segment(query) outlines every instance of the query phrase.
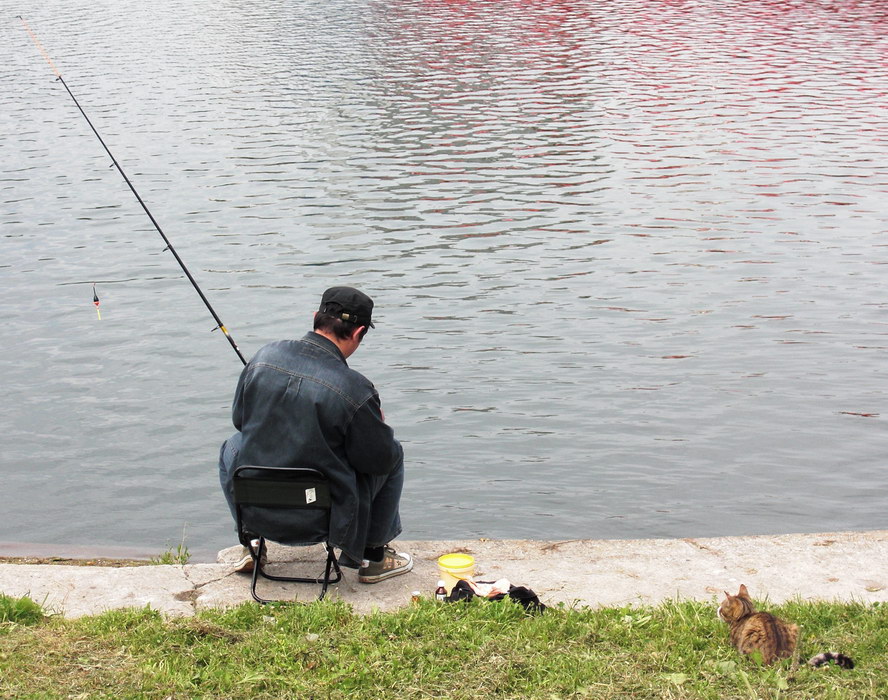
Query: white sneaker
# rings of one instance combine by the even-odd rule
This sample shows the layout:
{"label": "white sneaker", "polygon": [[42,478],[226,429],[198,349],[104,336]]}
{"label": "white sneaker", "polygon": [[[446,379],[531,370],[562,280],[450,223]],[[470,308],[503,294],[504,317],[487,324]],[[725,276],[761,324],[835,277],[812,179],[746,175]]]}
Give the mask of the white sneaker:
{"label": "white sneaker", "polygon": [[[254,569],[254,561],[250,549],[246,547],[242,547],[243,555],[233,566],[233,572],[240,573],[252,573]],[[260,554],[260,561],[263,566],[267,563],[267,554],[264,542]],[[259,540],[255,539],[250,541],[254,550],[259,547]]]}

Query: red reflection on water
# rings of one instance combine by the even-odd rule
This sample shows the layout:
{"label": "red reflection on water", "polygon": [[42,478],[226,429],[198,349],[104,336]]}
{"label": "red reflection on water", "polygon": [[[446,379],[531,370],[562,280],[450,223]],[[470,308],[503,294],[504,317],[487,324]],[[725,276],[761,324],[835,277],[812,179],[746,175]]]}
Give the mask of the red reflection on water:
{"label": "red reflection on water", "polygon": [[[623,183],[639,182],[631,192],[673,187],[708,188],[706,161],[734,161],[745,194],[768,203],[740,215],[751,217],[774,211],[772,202],[788,194],[822,198],[822,193],[806,194],[793,149],[774,149],[774,143],[832,143],[836,122],[855,124],[844,132],[885,139],[888,4],[882,0],[643,0],[564,1],[394,0],[371,6],[386,19],[372,24],[387,37],[378,62],[396,78],[391,87],[393,105],[403,95],[419,145],[411,172],[483,191],[489,178],[547,177],[544,188],[553,201],[530,203],[526,211],[542,211],[582,192],[587,185],[574,164],[584,159],[588,169],[601,166],[596,157],[623,169]],[[829,197],[829,204],[848,205],[851,201]],[[787,170],[785,178],[775,177],[774,170]]]}

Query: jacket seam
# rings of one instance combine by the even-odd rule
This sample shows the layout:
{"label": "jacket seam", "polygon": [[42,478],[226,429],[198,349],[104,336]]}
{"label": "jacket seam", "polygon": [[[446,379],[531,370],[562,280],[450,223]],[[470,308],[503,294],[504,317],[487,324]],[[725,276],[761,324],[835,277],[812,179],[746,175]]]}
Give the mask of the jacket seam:
{"label": "jacket seam", "polygon": [[252,367],[264,367],[282,373],[291,377],[297,377],[303,380],[308,380],[329,389],[345,400],[356,412],[370,397],[361,402],[358,402],[338,387],[331,384],[316,377],[307,375],[306,374],[290,370],[265,362],[255,362]]}

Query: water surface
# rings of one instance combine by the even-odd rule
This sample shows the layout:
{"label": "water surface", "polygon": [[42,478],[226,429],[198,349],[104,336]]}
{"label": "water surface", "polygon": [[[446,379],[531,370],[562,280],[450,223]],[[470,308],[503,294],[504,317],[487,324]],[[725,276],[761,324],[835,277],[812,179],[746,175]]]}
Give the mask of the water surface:
{"label": "water surface", "polygon": [[[270,340],[303,334],[323,288],[347,282],[376,298],[378,325],[350,363],[377,383],[388,419],[406,446],[409,474],[403,506],[405,537],[616,538],[733,535],[888,527],[885,483],[888,214],[888,140],[885,111],[888,88],[888,11],[881,0],[746,1],[484,1],[122,2],[104,5],[76,1],[5,5],[7,18],[23,13],[247,356]],[[216,481],[217,447],[230,432],[230,401],[241,365],[73,104],[16,21],[3,27],[0,198],[3,425],[1,541],[138,546],[159,550],[185,536],[193,551],[208,552],[233,542],[233,529]],[[92,303],[92,283],[101,297],[101,322]]]}

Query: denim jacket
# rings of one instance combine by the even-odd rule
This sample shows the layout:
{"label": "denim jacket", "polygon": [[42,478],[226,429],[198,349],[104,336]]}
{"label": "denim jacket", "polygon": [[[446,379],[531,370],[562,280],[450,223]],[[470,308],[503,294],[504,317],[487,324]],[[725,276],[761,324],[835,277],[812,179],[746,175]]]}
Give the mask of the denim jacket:
{"label": "denim jacket", "polygon": [[[323,472],[330,481],[332,501],[330,525],[330,542],[356,558],[363,556],[365,519],[361,514],[369,508],[371,483],[374,476],[389,474],[403,459],[403,451],[392,430],[383,420],[379,397],[372,383],[358,372],[348,367],[345,358],[334,343],[317,333],[309,332],[302,339],[277,341],[262,347],[243,370],[238,383],[233,404],[233,424],[239,432],[223,446],[223,471],[230,475],[240,465],[311,467]],[[273,539],[291,544],[283,536]]]}

